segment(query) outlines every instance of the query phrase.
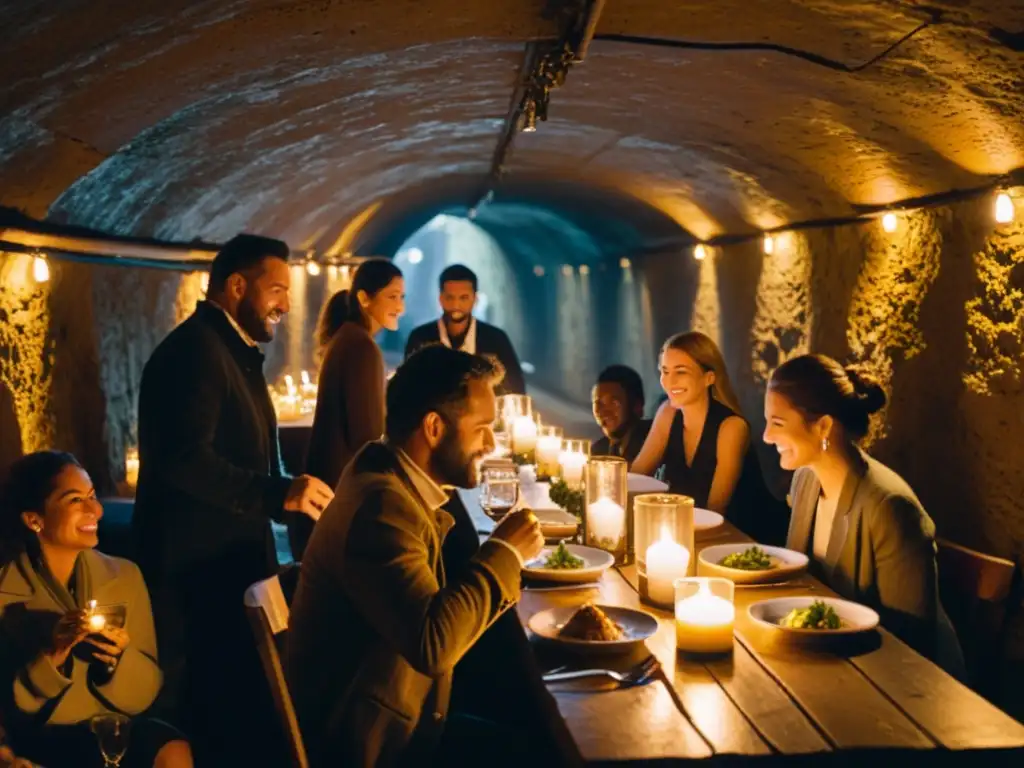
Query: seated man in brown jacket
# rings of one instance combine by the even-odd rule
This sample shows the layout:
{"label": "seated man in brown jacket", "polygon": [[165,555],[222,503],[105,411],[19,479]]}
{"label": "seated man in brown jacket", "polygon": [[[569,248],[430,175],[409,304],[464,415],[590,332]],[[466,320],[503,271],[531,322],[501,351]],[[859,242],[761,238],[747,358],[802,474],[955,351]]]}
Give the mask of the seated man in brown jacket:
{"label": "seated man in brown jacket", "polygon": [[324,512],[309,541],[292,610],[286,653],[286,672],[312,766],[429,765],[444,729],[454,666],[492,623],[519,599],[521,564],[539,553],[544,543],[535,516],[525,510],[509,514],[456,578],[446,579],[442,561],[442,544],[454,521],[442,507],[449,498],[441,486],[473,487],[478,483],[480,461],[492,448],[499,369],[486,359],[437,345],[416,352],[398,370],[387,387],[386,440],[367,444],[344,470],[334,500]]}

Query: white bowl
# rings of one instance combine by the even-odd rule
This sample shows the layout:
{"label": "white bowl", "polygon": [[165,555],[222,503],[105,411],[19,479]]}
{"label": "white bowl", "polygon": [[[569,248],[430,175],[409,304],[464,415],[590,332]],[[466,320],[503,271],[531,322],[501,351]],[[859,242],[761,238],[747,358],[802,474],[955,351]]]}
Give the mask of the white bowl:
{"label": "white bowl", "polygon": [[[700,575],[728,578],[738,585],[772,583],[784,581],[801,573],[807,568],[809,560],[807,556],[798,552],[778,547],[756,545],[750,542],[741,543],[737,542],[706,547],[700,551],[698,562],[698,571]],[[765,570],[747,570],[732,568],[720,564],[727,555],[743,552],[753,546],[759,546],[771,559],[773,567]]]}
{"label": "white bowl", "polygon": [[[865,606],[849,601],[837,598],[818,596],[801,596],[776,598],[757,602],[749,606],[748,615],[756,623],[783,633],[806,636],[825,637],[855,634],[873,630],[879,625],[879,616],[875,611]],[[792,628],[779,626],[779,621],[794,609],[804,609],[817,601],[823,602],[834,608],[842,623],[841,629],[831,630]]]}
{"label": "white bowl", "polygon": [[576,534],[579,523],[578,519],[572,514],[552,504],[551,508],[532,508],[539,521],[542,534],[546,539],[561,539],[570,538]]}
{"label": "white bowl", "polygon": [[537,613],[530,617],[527,624],[532,633],[545,640],[565,645],[581,651],[627,651],[655,634],[658,628],[658,620],[652,615],[646,612],[617,606],[597,605],[600,609],[624,629],[624,637],[614,641],[591,641],[561,636],[560,631],[581,606],[577,605],[551,608]]}
{"label": "white bowl", "polygon": [[614,556],[604,550],[580,545],[568,544],[567,549],[573,555],[580,558],[584,561],[584,567],[577,569],[553,569],[545,568],[544,564],[549,556],[557,547],[545,547],[537,557],[524,564],[523,575],[529,578],[555,582],[575,583],[592,582],[597,580],[603,572],[614,564]]}
{"label": "white bowl", "polygon": [[697,532],[705,531],[717,528],[724,524],[724,518],[721,514],[702,508],[694,508],[694,527]]}

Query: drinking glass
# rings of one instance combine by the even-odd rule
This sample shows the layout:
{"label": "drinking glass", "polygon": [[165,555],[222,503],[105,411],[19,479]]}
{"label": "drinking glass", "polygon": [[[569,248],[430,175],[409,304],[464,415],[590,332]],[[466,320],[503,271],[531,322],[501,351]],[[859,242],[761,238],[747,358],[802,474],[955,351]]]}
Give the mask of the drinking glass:
{"label": "drinking glass", "polygon": [[493,465],[485,467],[482,474],[481,505],[487,515],[494,520],[498,520],[505,516],[515,505],[519,496],[519,472],[518,467],[511,463],[507,465]]}
{"label": "drinking glass", "polygon": [[90,728],[96,736],[103,759],[106,768],[117,768],[120,764],[128,747],[129,734],[131,721],[129,717],[118,713],[105,713],[91,717]]}

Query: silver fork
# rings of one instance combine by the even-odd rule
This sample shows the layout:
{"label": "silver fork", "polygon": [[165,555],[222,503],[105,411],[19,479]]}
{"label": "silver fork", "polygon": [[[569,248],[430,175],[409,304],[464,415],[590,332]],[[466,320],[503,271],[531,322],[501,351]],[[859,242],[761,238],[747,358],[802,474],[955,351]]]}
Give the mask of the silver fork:
{"label": "silver fork", "polygon": [[650,656],[634,669],[626,673],[620,673],[605,669],[593,669],[550,673],[543,676],[543,681],[547,683],[580,679],[590,677],[606,677],[620,684],[638,685],[646,681],[660,669],[660,664],[654,656]]}

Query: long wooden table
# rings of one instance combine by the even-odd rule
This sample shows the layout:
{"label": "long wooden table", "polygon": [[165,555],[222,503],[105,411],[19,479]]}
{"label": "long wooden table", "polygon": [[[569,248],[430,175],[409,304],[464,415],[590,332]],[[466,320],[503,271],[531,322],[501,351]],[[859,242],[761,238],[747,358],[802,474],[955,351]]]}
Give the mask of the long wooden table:
{"label": "long wooden table", "polygon": [[[1024,727],[883,629],[847,646],[826,651],[780,643],[780,633],[757,627],[747,615],[749,604],[768,597],[835,594],[807,574],[784,585],[736,588],[736,641],[732,657],[702,662],[676,654],[674,617],[668,612],[640,602],[635,568],[628,566],[608,570],[594,589],[524,591],[518,610],[524,624],[533,613],[552,607],[594,602],[642,609],[658,617],[659,629],[646,645],[662,664],[663,671],[654,682],[638,687],[616,688],[592,681],[548,686],[584,760],[704,757],[724,753],[747,755],[816,753],[862,747],[946,748],[956,750],[1005,747],[1024,748]],[[728,523],[695,542],[697,551],[709,544],[751,540]],[[482,535],[494,525],[481,511],[475,491],[463,492],[465,504]],[[639,660],[635,657],[617,660],[624,670]],[[576,661],[592,666],[593,659]]]}

